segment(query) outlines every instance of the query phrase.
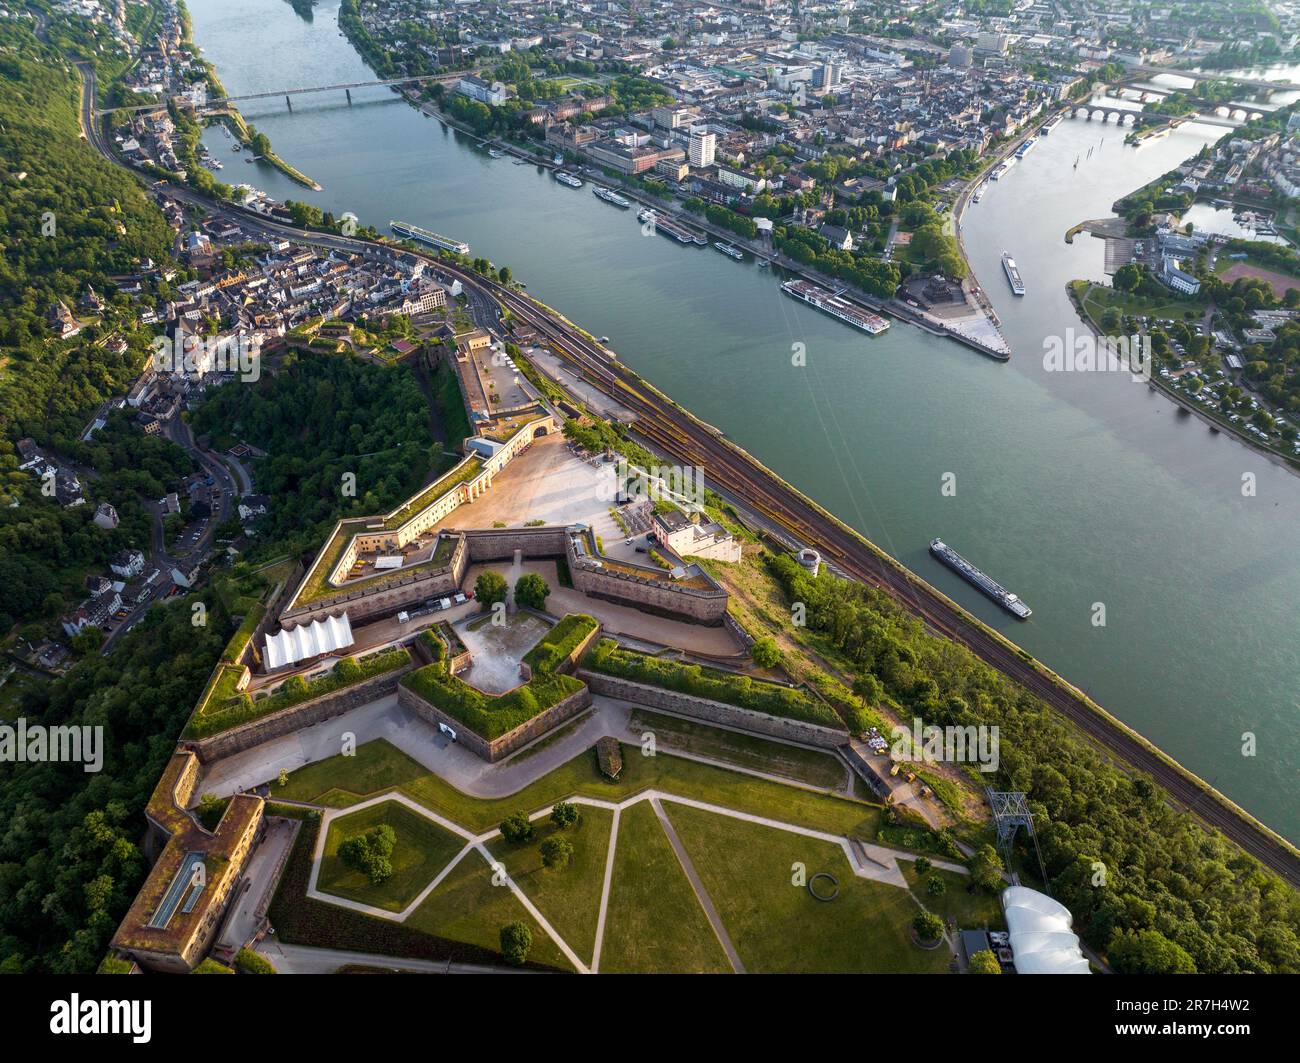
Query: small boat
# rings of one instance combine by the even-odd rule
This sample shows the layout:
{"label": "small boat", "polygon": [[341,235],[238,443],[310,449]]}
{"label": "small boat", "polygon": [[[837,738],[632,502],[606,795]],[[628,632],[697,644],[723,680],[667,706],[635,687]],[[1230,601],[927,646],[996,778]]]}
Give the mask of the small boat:
{"label": "small boat", "polygon": [[498,148],[490,148],[488,152],[489,156],[495,159],[503,158],[506,154],[506,152]]}

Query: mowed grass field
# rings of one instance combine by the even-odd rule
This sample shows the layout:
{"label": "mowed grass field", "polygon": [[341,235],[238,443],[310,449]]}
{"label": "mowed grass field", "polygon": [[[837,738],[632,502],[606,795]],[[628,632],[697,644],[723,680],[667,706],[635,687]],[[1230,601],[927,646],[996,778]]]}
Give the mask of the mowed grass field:
{"label": "mowed grass field", "polygon": [[[932,868],[925,876],[917,874],[913,861],[899,862],[910,887],[927,909],[944,918],[953,917],[959,929],[1005,929],[1005,919],[997,895],[978,889],[972,893],[966,891],[971,882],[969,876]],[[937,877],[945,882],[946,892],[936,897],[927,893],[927,879]]]}
{"label": "mowed grass field", "polygon": [[600,969],[603,973],[725,973],[732,969],[648,800],[624,809],[621,816]]}
{"label": "mowed grass field", "polygon": [[[559,830],[548,819],[535,822],[537,833],[533,841],[516,846],[499,837],[487,846],[493,856],[503,864],[511,878],[584,962],[590,962],[595,946],[599,906],[613,815],[613,811],[580,805],[580,822],[566,830]],[[542,865],[540,845],[551,836],[562,836],[574,846],[574,855],[567,869],[551,870]]]}
{"label": "mowed grass field", "polygon": [[[665,795],[662,802],[747,970],[755,972],[917,972],[946,970],[949,950],[922,951],[910,941],[909,924],[919,910],[916,900],[901,887],[856,878],[840,846],[680,804]],[[377,793],[397,792],[471,831],[490,831],[516,810],[530,813],[575,794],[619,802],[650,789],[839,835],[875,840],[880,807],[787,785],[664,753],[644,758],[638,748],[624,746],[624,773],[616,783],[602,777],[589,750],[508,798],[483,800],[461,792],[384,740],[361,745],[354,756],[318,761],[291,774],[283,788],[273,781],[271,799],[292,799],[343,809]],[[621,810],[599,968],[603,973],[729,972],[732,967],[648,799]],[[329,828],[319,885],[325,891],[397,912],[408,906],[463,847],[463,840],[397,802],[385,802],[343,817]],[[542,867],[539,845],[557,831],[546,817],[535,821],[536,837],[520,846],[495,838],[486,849],[527,899],[585,965],[593,959],[614,811],[580,805],[581,822],[561,834],[575,846],[570,866],[553,872]],[[479,850],[467,852],[403,924],[411,929],[497,951],[501,927],[519,919],[534,931],[530,960],[567,970],[573,966],[490,865]],[[341,839],[386,821],[398,835],[394,876],[378,888],[337,860]],[[942,872],[950,889],[932,905],[919,879],[911,878],[921,903],[940,914],[955,914],[962,925],[995,925],[996,899],[966,895],[962,877]],[[840,897],[823,903],[790,882],[794,863],[805,864],[808,876],[825,869],[839,879]],[[689,728],[678,736],[702,754],[731,744],[730,735],[695,734]],[[796,753],[791,767],[826,772],[827,765]],[[730,753],[753,756],[762,752],[741,742]],[[663,728],[666,721],[642,715],[642,723]]]}
{"label": "mowed grass field", "polygon": [[624,771],[617,782],[600,775],[593,750],[585,752],[508,798],[480,799],[460,791],[381,738],[358,747],[354,756],[337,756],[310,764],[291,773],[284,788],[271,781],[271,800],[288,799],[342,809],[378,793],[395,790],[471,830],[489,830],[513,811],[538,809],[575,794],[617,802],[650,788],[852,837],[874,840],[880,824],[881,806],[790,787],[780,783],[667,754],[645,757],[638,748],[623,746]]}
{"label": "mowed grass field", "polygon": [[528,925],[532,933],[532,944],[528,960],[571,971],[573,967],[555,944],[505,884],[494,884],[493,870],[478,851],[470,851],[406,921],[406,926],[442,937],[499,951],[501,927],[519,920]]}
{"label": "mowed grass field", "polygon": [[[665,801],[664,806],[749,973],[938,973],[946,970],[950,959],[949,949],[923,950],[910,942],[909,923],[920,910],[910,894],[901,888],[856,877],[839,845]],[[835,875],[840,893],[834,901],[819,901],[793,882],[794,864],[803,864],[808,878],[821,871]],[[829,889],[831,884],[821,882],[818,889]]]}
{"label": "mowed grass field", "polygon": [[[394,912],[402,911],[465,844],[463,839],[395,801],[386,801],[334,820],[329,826],[317,886],[322,891]],[[377,886],[364,873],[345,864],[337,852],[343,841],[380,825],[391,826],[396,836],[396,844],[390,860],[393,867],[393,875]]]}

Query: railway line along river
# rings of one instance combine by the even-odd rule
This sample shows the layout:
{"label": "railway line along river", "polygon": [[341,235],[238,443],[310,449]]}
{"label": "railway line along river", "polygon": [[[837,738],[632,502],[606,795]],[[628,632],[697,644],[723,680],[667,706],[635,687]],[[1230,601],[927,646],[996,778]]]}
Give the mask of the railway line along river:
{"label": "railway line along river", "polygon": [[[314,194],[263,163],[245,163],[218,131],[206,136],[227,182],[249,181],[279,199],[301,199],[385,230],[391,218],[412,222],[470,243],[473,253],[510,267],[532,293],[610,344],[627,364],[992,626],[996,627],[1280,833],[1300,842],[1300,808],[1294,785],[1300,742],[1300,478],[1192,417],[1123,372],[1048,372],[1043,359],[1045,338],[1082,332],[1064,288],[1073,278],[1103,279],[1102,242],[1062,237],[1077,221],[1106,216],[1113,200],[1175,166],[1225,131],[1193,123],[1139,148],[1125,147],[1117,126],[1068,118],[965,212],[962,229],[974,269],[1000,316],[1014,356],[1002,364],[900,322],[874,339],[781,294],[776,272],[642,233],[634,217],[510,158],[492,159],[471,140],[416,112],[386,88],[332,94],[260,101],[244,110],[284,158],[324,185]],[[310,23],[278,0],[189,0],[195,39],[233,94],[368,80],[374,76],[338,30],[335,0],[323,0]],[[1033,607],[1033,619],[1020,624],[928,555],[928,543],[938,535]],[[1000,269],[1003,251],[1013,254],[1028,290],[1014,297]],[[806,365],[791,364],[794,343],[805,344]],[[1255,477],[1255,494],[1242,494],[1245,473]],[[1255,736],[1255,756],[1243,755],[1246,734]]]}

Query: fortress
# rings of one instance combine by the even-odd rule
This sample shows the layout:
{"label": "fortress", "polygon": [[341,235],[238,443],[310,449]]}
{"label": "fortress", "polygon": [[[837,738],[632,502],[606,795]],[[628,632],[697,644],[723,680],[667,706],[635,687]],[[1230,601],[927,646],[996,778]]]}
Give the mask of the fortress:
{"label": "fortress", "polygon": [[[718,525],[641,517],[640,530],[658,528],[655,549],[633,548],[631,533],[611,554],[589,520],[615,531],[612,506],[592,489],[609,468],[607,460],[568,452],[558,439],[520,472],[500,500],[490,494],[495,480],[539,441],[559,434],[560,418],[535,396],[490,418],[467,397],[465,374],[475,368],[470,350],[447,358],[456,366],[476,434],[464,441],[459,463],[388,513],[340,520],[306,569],[299,563],[260,601],[249,599],[243,622],[221,658],[146,809],[150,830],[147,847],[158,860],[112,940],[113,952],[151,970],[191,971],[218,939],[236,886],[266,826],[263,797],[241,792],[230,797],[214,830],[201,825],[193,809],[204,772],[222,760],[394,694],[402,706],[487,761],[498,760],[565,723],[591,704],[593,677],[576,675],[578,660],[597,640],[602,625],[581,610],[555,625],[542,643],[573,633],[570,641],[550,648],[562,660],[523,659],[517,687],[498,696],[469,690],[456,675],[472,667],[447,620],[428,620],[454,596],[463,607],[471,565],[496,562],[552,561],[569,598],[587,599],[594,614],[602,601],[677,623],[724,626],[729,595],[699,564],[687,561],[673,548],[722,560],[740,551]],[[491,527],[448,527],[457,511],[481,499],[506,521],[475,518]],[[463,718],[439,692],[457,684],[488,714]],[[540,497],[552,521],[521,519]],[[698,712],[727,713],[728,709],[689,698]],[[407,627],[407,610],[422,620]]]}

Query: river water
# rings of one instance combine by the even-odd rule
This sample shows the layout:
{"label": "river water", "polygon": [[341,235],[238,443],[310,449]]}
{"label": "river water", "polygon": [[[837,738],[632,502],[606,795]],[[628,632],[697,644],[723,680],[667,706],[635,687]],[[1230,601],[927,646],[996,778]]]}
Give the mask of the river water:
{"label": "river water", "polygon": [[[1080,220],[1107,216],[1114,199],[1170,169],[1224,132],[1194,123],[1139,148],[1125,147],[1118,127],[1069,118],[967,211],[963,227],[974,270],[994,302],[1015,355],[1004,365],[900,323],[874,340],[782,295],[771,272],[641,232],[634,218],[529,166],[496,159],[380,88],[295,98],[291,114],[280,97],[242,108],[282,156],[324,186],[313,194],[262,163],[246,164],[218,131],[206,136],[229,182],[250,181],[277,198],[297,198],[386,230],[390,218],[414,222],[470,243],[473,253],[510,266],[530,291],[611,344],[628,364],[990,624],[1007,634],[1271,826],[1300,841],[1294,770],[1300,761],[1300,479],[1201,423],[1126,374],[1046,372],[1043,341],[1080,328],[1064,287],[1073,278],[1103,279],[1103,244],[1085,236],[1066,246],[1064,232]],[[324,0],[308,23],[281,0],[189,0],[196,40],[233,95],[374,78],[336,26],[337,4]],[[1019,624],[927,556],[927,543],[939,535],[1032,605],[1034,617]],[[1003,250],[1013,253],[1029,288],[1023,299],[1010,294],[999,264]],[[791,365],[794,343],[806,345],[806,366]],[[1246,732],[1257,736],[1254,757],[1241,752]],[[1244,474],[1255,477],[1255,494],[1243,496]]]}

